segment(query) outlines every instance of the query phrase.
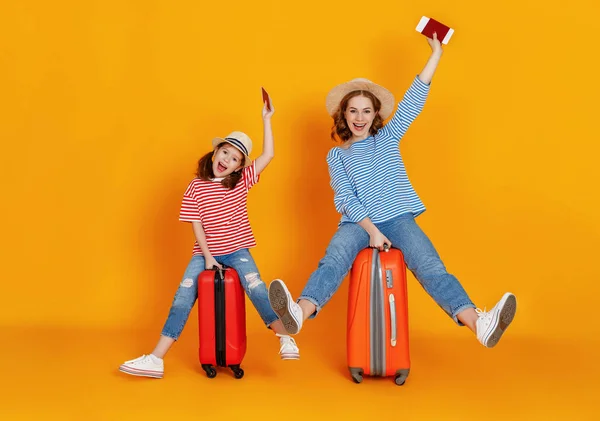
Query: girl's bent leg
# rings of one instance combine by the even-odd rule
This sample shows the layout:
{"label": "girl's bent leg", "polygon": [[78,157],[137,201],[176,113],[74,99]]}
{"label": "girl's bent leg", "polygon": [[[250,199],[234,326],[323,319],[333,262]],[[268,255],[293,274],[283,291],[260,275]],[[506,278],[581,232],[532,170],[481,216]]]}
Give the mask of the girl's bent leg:
{"label": "girl's bent leg", "polygon": [[195,255],[192,258],[184,274],[181,282],[173,300],[168,316],[162,331],[162,335],[177,340],[183,329],[198,295],[198,278],[200,274],[205,268],[205,261],[203,256]]}
{"label": "girl's bent leg", "polygon": [[223,263],[235,269],[238,273],[241,282],[247,294],[266,326],[272,329],[279,339],[280,348],[279,353],[282,360],[295,360],[299,359],[299,349],[294,339],[289,336],[286,331],[283,324],[277,317],[269,303],[268,292],[265,284],[262,280],[257,267],[248,249],[243,249],[229,255],[223,257]]}
{"label": "girl's bent leg", "polygon": [[248,249],[242,249],[238,251],[222,257],[222,263],[236,270],[240,279],[241,284],[253,305],[256,309],[264,323],[268,327],[277,320],[277,316],[269,305],[267,288],[261,277],[258,269]]}
{"label": "girl's bent leg", "polygon": [[124,362],[119,368],[120,371],[131,375],[158,378],[162,378],[164,374],[164,365],[163,358],[173,344],[179,337],[188,318],[190,312],[197,298],[197,282],[200,272],[204,270],[204,257],[196,255],[192,257],[173,300],[168,317],[163,328],[162,334],[152,353],[148,355],[143,355],[135,359]]}

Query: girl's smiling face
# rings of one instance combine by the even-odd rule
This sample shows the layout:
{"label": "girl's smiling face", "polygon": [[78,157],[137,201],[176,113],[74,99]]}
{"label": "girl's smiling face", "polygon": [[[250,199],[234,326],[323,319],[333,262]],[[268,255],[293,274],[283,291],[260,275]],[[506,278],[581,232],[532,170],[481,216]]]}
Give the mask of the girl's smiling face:
{"label": "girl's smiling face", "polygon": [[237,170],[243,165],[244,157],[242,153],[235,147],[229,144],[225,144],[217,148],[214,153],[212,166],[213,172],[216,178],[223,178]]}

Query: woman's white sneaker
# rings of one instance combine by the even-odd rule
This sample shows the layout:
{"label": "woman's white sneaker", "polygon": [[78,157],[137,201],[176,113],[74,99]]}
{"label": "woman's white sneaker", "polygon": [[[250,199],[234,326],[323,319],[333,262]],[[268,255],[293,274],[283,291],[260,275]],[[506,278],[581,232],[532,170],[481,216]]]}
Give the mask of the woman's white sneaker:
{"label": "woman's white sneaker", "polygon": [[488,312],[476,309],[479,316],[476,325],[477,338],[483,345],[489,348],[494,347],[498,342],[503,334],[514,318],[516,311],[516,298],[514,294],[507,292],[495,306]]}
{"label": "woman's white sneaker", "polygon": [[269,301],[272,308],[282,322],[287,332],[293,335],[299,332],[303,323],[303,313],[301,308],[293,299],[287,288],[282,280],[276,279],[269,285]]}

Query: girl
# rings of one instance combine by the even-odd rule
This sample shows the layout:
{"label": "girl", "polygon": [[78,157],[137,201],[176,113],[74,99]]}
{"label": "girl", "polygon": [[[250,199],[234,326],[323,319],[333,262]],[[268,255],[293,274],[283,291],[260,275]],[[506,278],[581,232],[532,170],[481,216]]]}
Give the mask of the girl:
{"label": "girl", "polygon": [[119,370],[132,375],[162,378],[164,373],[163,357],[180,335],[198,295],[197,279],[200,273],[215,266],[227,265],[235,269],[247,294],[267,327],[271,328],[279,338],[281,359],[299,359],[299,350],[293,338],[287,335],[282,323],[269,305],[267,289],[248,249],[256,245],[248,219],[247,206],[248,190],[259,181],[259,176],[274,156],[274,150],[271,120],[274,110],[271,102],[270,109],[265,105],[262,110],[264,130],[263,153],[253,162],[250,158],[253,141],[245,134],[236,130],[224,138],[216,138],[211,142],[214,149],[199,160],[196,178],[192,180],[184,194],[179,219],[191,223],[196,239],[192,256],[175,296],[161,336],[152,353],[123,363]]}
{"label": "girl", "polygon": [[270,304],[290,334],[297,334],[306,319],[315,317],[337,290],[351,267],[359,251],[369,246],[384,250],[393,245],[403,252],[408,267],[435,302],[459,325],[465,325],[476,334],[477,339],[486,347],[494,347],[514,317],[516,310],[516,297],[507,292],[490,311],[482,311],[476,308],[457,279],[447,271],[433,245],[414,220],[425,208],[413,188],[407,176],[399,148],[399,141],[422,109],[429,91],[429,86],[442,54],[441,44],[434,33],[434,38],[428,40],[432,53],[423,70],[414,80],[389,123],[384,126],[383,121],[392,114],[395,101],[393,95],[384,88],[365,79],[356,79],[331,89],[326,101],[327,110],[334,120],[331,136],[335,141],[335,134],[342,141],[341,145],[330,149],[327,159],[336,208],[342,215],[339,226],[316,270],[312,274],[297,302],[293,300],[285,284],[280,280],[273,281],[269,288]]}

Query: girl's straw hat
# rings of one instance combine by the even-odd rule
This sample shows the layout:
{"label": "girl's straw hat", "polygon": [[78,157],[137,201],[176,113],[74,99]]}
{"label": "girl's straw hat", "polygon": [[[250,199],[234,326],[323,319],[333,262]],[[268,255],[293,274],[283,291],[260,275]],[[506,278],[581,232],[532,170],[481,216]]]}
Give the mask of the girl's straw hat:
{"label": "girl's straw hat", "polygon": [[221,143],[226,142],[237,148],[246,158],[245,162],[245,166],[251,165],[252,161],[249,156],[252,150],[252,142],[250,138],[245,133],[238,131],[232,132],[224,138],[218,137],[214,138],[212,142],[213,148],[215,148]]}

